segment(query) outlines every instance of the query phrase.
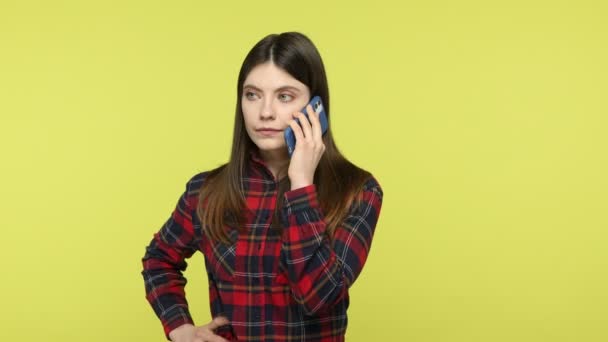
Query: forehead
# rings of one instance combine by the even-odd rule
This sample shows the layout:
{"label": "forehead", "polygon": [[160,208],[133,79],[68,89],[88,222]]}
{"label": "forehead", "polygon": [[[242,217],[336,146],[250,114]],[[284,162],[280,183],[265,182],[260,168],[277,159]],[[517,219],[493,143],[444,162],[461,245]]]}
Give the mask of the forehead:
{"label": "forehead", "polygon": [[243,86],[251,85],[263,89],[268,89],[270,90],[285,86],[292,86],[301,89],[307,89],[306,85],[296,79],[288,73],[271,62],[260,64],[251,69],[245,80]]}

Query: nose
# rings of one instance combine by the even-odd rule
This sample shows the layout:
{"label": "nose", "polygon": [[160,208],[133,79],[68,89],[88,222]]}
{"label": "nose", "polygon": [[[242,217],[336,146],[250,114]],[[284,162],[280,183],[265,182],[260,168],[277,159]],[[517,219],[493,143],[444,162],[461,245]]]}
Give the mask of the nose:
{"label": "nose", "polygon": [[263,101],[263,103],[260,114],[260,119],[264,120],[268,120],[275,119],[276,117],[276,113],[275,108],[274,108],[272,99],[268,99]]}

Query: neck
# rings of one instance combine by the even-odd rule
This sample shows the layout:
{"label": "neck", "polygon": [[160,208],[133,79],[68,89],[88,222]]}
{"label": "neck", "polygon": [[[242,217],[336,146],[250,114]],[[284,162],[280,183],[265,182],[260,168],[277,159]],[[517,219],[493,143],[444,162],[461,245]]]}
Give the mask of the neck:
{"label": "neck", "polygon": [[275,180],[279,180],[283,178],[286,174],[287,170],[290,160],[288,153],[286,149],[279,149],[275,150],[259,150],[260,155],[273,175]]}

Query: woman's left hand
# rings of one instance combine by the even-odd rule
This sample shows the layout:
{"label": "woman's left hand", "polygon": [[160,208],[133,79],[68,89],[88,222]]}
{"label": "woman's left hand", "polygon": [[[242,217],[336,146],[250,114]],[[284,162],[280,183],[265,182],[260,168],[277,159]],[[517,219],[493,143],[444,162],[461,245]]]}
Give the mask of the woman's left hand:
{"label": "woman's left hand", "polygon": [[296,143],[294,151],[291,157],[288,174],[291,184],[291,190],[292,190],[313,184],[314,174],[320,160],[325,150],[325,146],[322,140],[322,134],[321,127],[318,115],[309,103],[306,107],[309,119],[301,112],[294,113],[293,117],[299,119],[300,125],[293,119],[288,122],[296,136]]}

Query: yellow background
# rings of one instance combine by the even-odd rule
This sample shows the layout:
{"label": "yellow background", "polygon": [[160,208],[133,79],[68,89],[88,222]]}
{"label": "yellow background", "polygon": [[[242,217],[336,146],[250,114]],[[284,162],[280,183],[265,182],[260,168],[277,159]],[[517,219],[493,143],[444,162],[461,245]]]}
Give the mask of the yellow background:
{"label": "yellow background", "polygon": [[[608,341],[608,103],[608,7],[604,1],[437,1],[356,3],[320,1],[207,2],[203,1],[0,1],[0,73],[1,223],[0,341],[165,341],[160,323],[146,300],[140,263],[147,244],[171,213],[190,176],[226,162],[230,148],[238,71],[247,51],[266,34],[295,30],[308,34],[323,56],[330,84],[332,130],[343,153],[354,162],[375,173],[386,194],[370,257],[362,274],[351,290],[348,341]],[[197,325],[210,320],[202,254],[189,259],[187,295]]]}

